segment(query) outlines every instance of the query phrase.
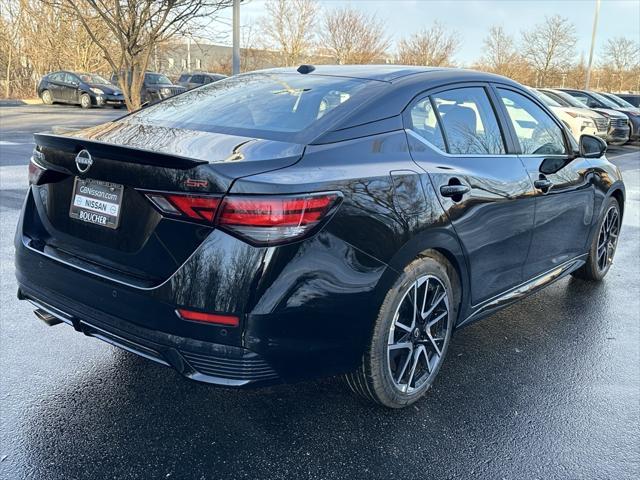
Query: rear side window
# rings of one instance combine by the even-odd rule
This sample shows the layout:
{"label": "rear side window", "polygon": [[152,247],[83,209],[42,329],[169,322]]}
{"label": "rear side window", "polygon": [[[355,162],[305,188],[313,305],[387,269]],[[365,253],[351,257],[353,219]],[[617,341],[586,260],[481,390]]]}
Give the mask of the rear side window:
{"label": "rear side window", "polygon": [[505,154],[505,147],[502,135],[493,109],[485,91],[482,87],[466,87],[434,94],[432,97],[441,120],[449,152],[453,154]]}
{"label": "rear side window", "polygon": [[232,77],[174,97],[140,111],[130,117],[131,121],[147,122],[177,128],[210,131],[235,131],[250,130],[251,134],[268,138],[289,138],[288,134],[302,132],[320,119],[332,114],[334,110],[349,102],[356,93],[372,82],[360,79],[314,75],[255,73]]}
{"label": "rear side window", "polygon": [[203,75],[195,75],[191,78],[190,83],[195,83],[200,84],[204,83],[204,79]]}
{"label": "rear side window", "polygon": [[527,97],[511,90],[498,88],[499,94],[504,104],[518,139],[523,154],[544,155],[565,154],[566,150],[564,138],[561,128],[545,111]]}
{"label": "rear side window", "polygon": [[442,133],[436,114],[429,97],[421,100],[411,108],[410,115],[412,126],[412,130],[429,143],[443,151],[447,150],[446,149]]}

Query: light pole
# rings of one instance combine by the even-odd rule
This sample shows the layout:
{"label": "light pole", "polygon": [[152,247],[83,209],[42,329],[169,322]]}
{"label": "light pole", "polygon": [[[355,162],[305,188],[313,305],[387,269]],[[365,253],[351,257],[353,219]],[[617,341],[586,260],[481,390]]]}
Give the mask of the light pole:
{"label": "light pole", "polygon": [[240,4],[241,0],[233,0],[233,18],[232,22],[233,34],[233,43],[232,66],[232,75],[236,75],[240,73],[240,8]]}
{"label": "light pole", "polygon": [[595,40],[597,28],[598,20],[600,5],[600,0],[596,0],[596,6],[593,26],[592,30],[592,34],[590,51],[588,65],[586,75],[585,90],[588,90],[590,81],[593,60],[593,56],[595,44]]}

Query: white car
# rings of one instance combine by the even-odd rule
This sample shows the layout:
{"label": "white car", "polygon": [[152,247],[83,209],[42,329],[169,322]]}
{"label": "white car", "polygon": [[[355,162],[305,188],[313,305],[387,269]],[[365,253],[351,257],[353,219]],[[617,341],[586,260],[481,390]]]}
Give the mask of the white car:
{"label": "white car", "polygon": [[584,134],[593,135],[605,139],[607,135],[608,125],[608,121],[605,117],[585,108],[565,107],[543,92],[532,88],[528,88],[564,123],[571,132],[578,143],[580,136]]}

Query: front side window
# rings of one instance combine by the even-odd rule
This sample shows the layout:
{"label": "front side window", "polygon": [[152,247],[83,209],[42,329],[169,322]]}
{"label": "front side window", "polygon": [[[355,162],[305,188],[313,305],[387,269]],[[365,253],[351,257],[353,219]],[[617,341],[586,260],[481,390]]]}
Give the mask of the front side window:
{"label": "front side window", "polygon": [[434,94],[432,98],[442,122],[442,126],[444,130],[449,152],[453,154],[505,154],[505,148],[503,138],[493,109],[485,91],[483,87],[466,87]]}
{"label": "front side window", "polygon": [[518,139],[523,154],[542,155],[565,154],[566,150],[563,132],[556,122],[541,108],[531,100],[525,96],[510,90],[498,88],[499,94],[505,107]]}
{"label": "front side window", "polygon": [[412,107],[410,112],[411,124],[411,129],[429,143],[443,151],[447,150],[446,149],[441,129],[436,114],[429,97],[421,100]]}

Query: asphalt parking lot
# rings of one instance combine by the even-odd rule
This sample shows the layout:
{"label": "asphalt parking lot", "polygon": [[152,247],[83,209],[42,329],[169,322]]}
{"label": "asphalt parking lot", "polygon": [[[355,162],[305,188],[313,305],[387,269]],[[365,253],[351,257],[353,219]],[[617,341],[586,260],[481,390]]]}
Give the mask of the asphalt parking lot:
{"label": "asphalt parking lot", "polygon": [[99,123],[124,114],[110,109],[84,111],[69,106],[0,107],[0,479],[194,479],[247,478],[254,479],[333,478],[548,479],[628,479],[640,477],[640,145],[611,148],[607,156],[623,170],[628,196],[622,233],[614,266],[603,283],[591,284],[569,278],[493,316],[456,333],[446,361],[433,389],[422,402],[402,411],[382,410],[359,401],[338,379],[244,391],[231,391],[191,382],[168,369],[79,334],[64,324],[52,328],[35,319],[29,304],[16,300],[12,239],[26,185],[26,166],[33,146],[31,133],[59,126],[73,127]]}

